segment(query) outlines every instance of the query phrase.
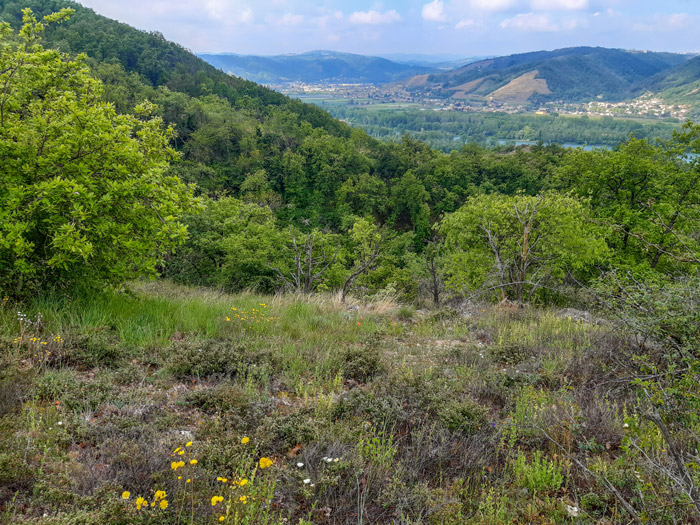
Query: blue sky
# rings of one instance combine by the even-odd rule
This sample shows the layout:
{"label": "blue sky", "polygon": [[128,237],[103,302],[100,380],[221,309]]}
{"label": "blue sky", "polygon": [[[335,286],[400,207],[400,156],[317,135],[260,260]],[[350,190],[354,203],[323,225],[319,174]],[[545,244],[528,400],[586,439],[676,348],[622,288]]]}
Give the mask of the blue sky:
{"label": "blue sky", "polygon": [[700,52],[700,39],[696,36],[700,23],[700,0],[394,0],[372,1],[354,0],[174,0],[79,0],[82,4],[92,8],[99,13],[143,29],[156,31],[196,52],[231,52],[247,54],[297,53],[317,49],[326,49],[365,54],[408,53],[442,53],[464,56],[497,55],[581,45],[590,45],[631,49],[685,52]]}

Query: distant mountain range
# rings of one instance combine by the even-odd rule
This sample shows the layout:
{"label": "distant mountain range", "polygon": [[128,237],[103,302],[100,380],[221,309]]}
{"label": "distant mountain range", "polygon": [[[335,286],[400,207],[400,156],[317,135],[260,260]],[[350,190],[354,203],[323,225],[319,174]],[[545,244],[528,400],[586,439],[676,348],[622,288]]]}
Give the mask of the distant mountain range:
{"label": "distant mountain range", "polygon": [[388,90],[405,89],[417,95],[475,102],[495,102],[507,105],[535,104],[556,101],[571,103],[594,101],[616,102],[635,98],[649,93],[676,104],[700,104],[700,57],[688,54],[612,49],[597,47],[574,47],[549,51],[538,51],[499,57],[467,57],[460,59],[455,55],[394,54],[377,57],[329,51],[314,51],[306,53],[265,56],[226,54],[200,54],[201,58],[225,72],[260,83],[277,84],[292,82],[317,83],[366,83],[387,86]]}
{"label": "distant mountain range", "polygon": [[560,100],[566,102],[579,102],[591,100],[614,101],[624,100],[649,91],[654,92],[672,88],[689,81],[700,81],[700,60],[688,55],[658,52],[634,51],[593,47],[576,47],[564,49],[526,53],[478,61],[450,71],[416,76],[398,83],[413,91],[429,91],[434,95],[456,99],[481,99],[513,104],[533,103]]}
{"label": "distant mountain range", "polygon": [[399,63],[384,58],[329,51],[313,51],[302,54],[288,54],[273,56],[264,56],[229,54],[200,54],[199,57],[225,72],[259,83],[275,84],[291,82],[319,83],[325,82],[384,84],[417,75],[437,73],[441,71],[440,64],[430,65],[417,65],[413,63]]}

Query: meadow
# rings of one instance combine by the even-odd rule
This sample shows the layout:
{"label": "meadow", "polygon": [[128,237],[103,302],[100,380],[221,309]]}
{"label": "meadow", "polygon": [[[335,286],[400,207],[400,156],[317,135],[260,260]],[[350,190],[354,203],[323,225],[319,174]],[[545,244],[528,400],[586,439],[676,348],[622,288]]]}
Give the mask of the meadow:
{"label": "meadow", "polygon": [[20,305],[5,300],[0,311],[0,451],[0,481],[6,502],[2,523],[386,523],[620,523],[628,518],[608,482],[623,496],[646,506],[676,496],[651,480],[659,473],[645,471],[633,441],[659,439],[654,429],[626,410],[630,393],[611,364],[629,343],[613,325],[578,311],[461,304],[420,310],[383,298],[341,304],[336,295],[232,295],[159,281],[142,281],[119,292],[46,297]]}

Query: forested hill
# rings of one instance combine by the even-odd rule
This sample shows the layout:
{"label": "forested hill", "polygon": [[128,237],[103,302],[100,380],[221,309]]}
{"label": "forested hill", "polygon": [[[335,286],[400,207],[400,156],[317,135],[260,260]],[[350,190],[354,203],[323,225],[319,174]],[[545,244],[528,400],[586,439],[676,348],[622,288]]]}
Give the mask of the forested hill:
{"label": "forested hill", "polygon": [[313,51],[308,53],[271,56],[263,56],[228,54],[200,54],[201,58],[224,71],[253,81],[265,83],[302,82],[310,83],[329,82],[341,82],[382,84],[417,75],[440,72],[437,68],[401,64],[384,58],[329,51]]}
{"label": "forested hill", "polygon": [[676,103],[686,103],[697,104],[700,100],[700,57],[695,57],[671,69],[662,72],[649,79],[648,81],[640,85],[637,91],[641,94],[648,92],[658,93],[661,98]]}
{"label": "forested hill", "polygon": [[595,47],[575,47],[550,51],[544,51],[519,54],[476,62],[449,72],[429,76],[421,83],[414,83],[421,87],[441,91],[443,95],[457,98],[486,97],[493,100],[518,103],[549,100],[582,101],[596,99],[611,101],[629,97],[635,87],[657,74],[685,62],[689,57],[681,54],[630,51]]}
{"label": "forested hill", "polygon": [[175,92],[181,92],[193,97],[215,94],[238,106],[253,107],[263,112],[272,107],[280,107],[294,114],[314,127],[320,127],[335,135],[348,137],[350,129],[314,106],[304,104],[247,80],[234,77],[218,70],[180,45],[166,40],[160,33],[140,31],[130,26],[97,14],[92,10],[72,1],[64,0],[0,0],[0,20],[8,22],[15,28],[20,27],[23,9],[29,6],[36,15],[44,16],[68,6],[76,11],[66,24],[48,26],[44,36],[45,46],[73,54],[84,53],[97,62],[120,64],[126,71],[138,74],[140,80],[155,88],[164,86]]}

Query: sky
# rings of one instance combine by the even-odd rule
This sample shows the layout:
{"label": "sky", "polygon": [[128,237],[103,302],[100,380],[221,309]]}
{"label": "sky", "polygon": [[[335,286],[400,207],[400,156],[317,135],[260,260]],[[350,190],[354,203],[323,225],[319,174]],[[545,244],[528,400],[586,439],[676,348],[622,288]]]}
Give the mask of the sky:
{"label": "sky", "polygon": [[464,57],[501,55],[582,45],[657,51],[700,52],[697,30],[700,25],[700,0],[370,0],[143,0],[78,0],[101,14],[145,30],[161,32],[166,37],[197,53],[223,52],[266,55],[303,52],[321,49],[371,55],[398,53],[445,54]]}

